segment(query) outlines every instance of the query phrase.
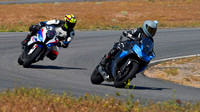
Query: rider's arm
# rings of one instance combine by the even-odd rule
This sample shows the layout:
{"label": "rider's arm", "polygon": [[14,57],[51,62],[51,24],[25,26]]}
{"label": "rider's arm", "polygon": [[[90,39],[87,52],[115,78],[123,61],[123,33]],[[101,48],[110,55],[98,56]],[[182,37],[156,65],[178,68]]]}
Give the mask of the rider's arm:
{"label": "rider's arm", "polygon": [[139,38],[141,36],[139,35],[141,31],[141,28],[137,28],[132,30],[123,31],[123,34],[125,37],[129,37],[134,38],[132,37],[136,38]]}
{"label": "rider's arm", "polygon": [[33,25],[32,24],[29,28],[29,31],[35,34],[36,33],[42,28],[40,27],[46,26],[46,23],[47,21],[43,22],[41,22],[37,24]]}
{"label": "rider's arm", "polygon": [[73,39],[75,35],[75,33],[73,29],[72,29],[68,31],[67,32],[67,36],[65,40],[66,42],[70,43]]}
{"label": "rider's arm", "polygon": [[61,25],[63,21],[57,20],[51,20],[49,21],[45,21],[37,23],[39,24],[32,25],[30,26],[29,31],[32,32],[36,32],[40,30],[42,26],[43,27],[47,25],[53,25],[57,27],[57,26],[61,26]]}
{"label": "rider's arm", "polygon": [[41,27],[46,26],[47,21],[42,22],[38,23],[39,26]]}
{"label": "rider's arm", "polygon": [[57,27],[61,26],[63,21],[59,20],[51,20],[47,21],[41,22],[36,25],[39,25],[41,27],[48,25],[52,25],[56,27]]}
{"label": "rider's arm", "polygon": [[58,48],[59,47],[67,48],[69,44],[73,39],[75,34],[74,30],[72,29],[71,31],[67,31],[67,36],[63,38],[65,39],[61,40],[58,44]]}
{"label": "rider's arm", "polygon": [[57,19],[53,20],[42,22],[41,26],[42,24],[47,25],[52,25],[56,27],[60,27],[63,23],[65,21],[59,20],[55,20]]}

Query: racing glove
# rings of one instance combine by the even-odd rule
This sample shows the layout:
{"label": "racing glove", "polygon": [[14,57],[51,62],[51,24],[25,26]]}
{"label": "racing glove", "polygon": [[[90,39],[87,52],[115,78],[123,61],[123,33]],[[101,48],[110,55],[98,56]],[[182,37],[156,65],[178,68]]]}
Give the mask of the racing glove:
{"label": "racing glove", "polygon": [[29,27],[29,31],[33,34],[35,34],[40,30],[41,26],[37,24],[36,25],[32,25]]}
{"label": "racing glove", "polygon": [[133,37],[132,34],[128,33],[127,31],[123,31],[123,35],[126,37]]}

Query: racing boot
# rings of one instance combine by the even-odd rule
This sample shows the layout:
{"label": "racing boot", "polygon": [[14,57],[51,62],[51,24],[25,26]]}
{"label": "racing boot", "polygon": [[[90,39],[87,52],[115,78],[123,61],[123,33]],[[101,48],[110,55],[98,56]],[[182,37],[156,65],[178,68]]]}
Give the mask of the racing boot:
{"label": "racing boot", "polygon": [[54,60],[56,59],[58,54],[57,53],[53,53],[56,51],[52,51],[50,52],[46,55],[49,59]]}
{"label": "racing boot", "polygon": [[106,70],[105,69],[106,64],[108,60],[107,55],[104,55],[104,56],[101,61],[99,65],[98,70],[104,79],[104,80],[108,81],[109,79],[109,75],[108,75]]}
{"label": "racing boot", "polygon": [[28,45],[27,44],[30,40],[31,35],[29,33],[26,38],[21,42],[21,45],[26,46],[24,45]]}
{"label": "racing boot", "polygon": [[99,65],[98,69],[101,75],[103,76],[104,80],[109,81],[110,79],[108,73],[109,70],[106,70],[106,64],[107,64],[110,59],[111,61],[111,58],[115,56],[119,50],[118,49],[114,47],[114,48],[110,50],[110,51],[106,56],[105,54],[101,61]]}
{"label": "racing boot", "polygon": [[119,50],[118,49],[114,47],[115,48],[112,48],[106,56],[105,54],[100,63],[101,66],[105,67],[106,63],[113,57],[116,55]]}
{"label": "racing boot", "polygon": [[108,60],[109,55],[108,57],[108,55],[104,55],[104,56],[101,61],[100,64],[102,67],[106,67],[105,66]]}

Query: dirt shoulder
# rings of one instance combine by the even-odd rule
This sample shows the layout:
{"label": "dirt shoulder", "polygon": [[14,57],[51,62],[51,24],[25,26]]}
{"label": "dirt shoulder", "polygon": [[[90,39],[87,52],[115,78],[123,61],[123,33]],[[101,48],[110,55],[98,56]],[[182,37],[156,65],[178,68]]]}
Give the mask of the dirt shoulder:
{"label": "dirt shoulder", "polygon": [[194,57],[184,58],[167,61],[159,63],[155,65],[151,66],[146,69],[144,73],[146,77],[152,78],[161,79],[174,82],[180,84],[184,85],[189,86],[200,88],[200,56],[196,56]]}

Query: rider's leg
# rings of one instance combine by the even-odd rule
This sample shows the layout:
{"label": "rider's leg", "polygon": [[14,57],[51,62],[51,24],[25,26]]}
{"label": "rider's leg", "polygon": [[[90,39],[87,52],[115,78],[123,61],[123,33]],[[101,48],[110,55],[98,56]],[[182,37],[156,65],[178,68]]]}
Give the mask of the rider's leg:
{"label": "rider's leg", "polygon": [[118,53],[119,49],[117,47],[118,43],[116,43],[112,49],[111,49],[107,55],[104,55],[104,56],[101,61],[100,64],[101,66],[105,67],[106,63],[113,57]]}
{"label": "rider's leg", "polygon": [[59,52],[59,50],[57,46],[53,46],[52,50],[46,55],[49,59],[54,60],[56,59]]}
{"label": "rider's leg", "polygon": [[35,34],[39,31],[41,27],[38,25],[31,25],[29,28],[29,32],[27,36],[21,43],[24,47],[28,42],[29,42],[31,37],[34,35],[37,35]]}
{"label": "rider's leg", "polygon": [[29,32],[27,36],[21,43],[24,47],[28,42],[29,42],[31,37],[31,33]]}
{"label": "rider's leg", "polygon": [[110,79],[108,73],[106,73],[110,70],[105,70],[108,68],[105,68],[107,62],[108,64],[109,60],[113,59],[111,58],[113,57],[118,53],[119,49],[117,48],[117,44],[115,44],[113,48],[110,50],[108,54],[103,57],[99,65],[98,69],[100,73],[104,79],[105,80],[109,81]]}

